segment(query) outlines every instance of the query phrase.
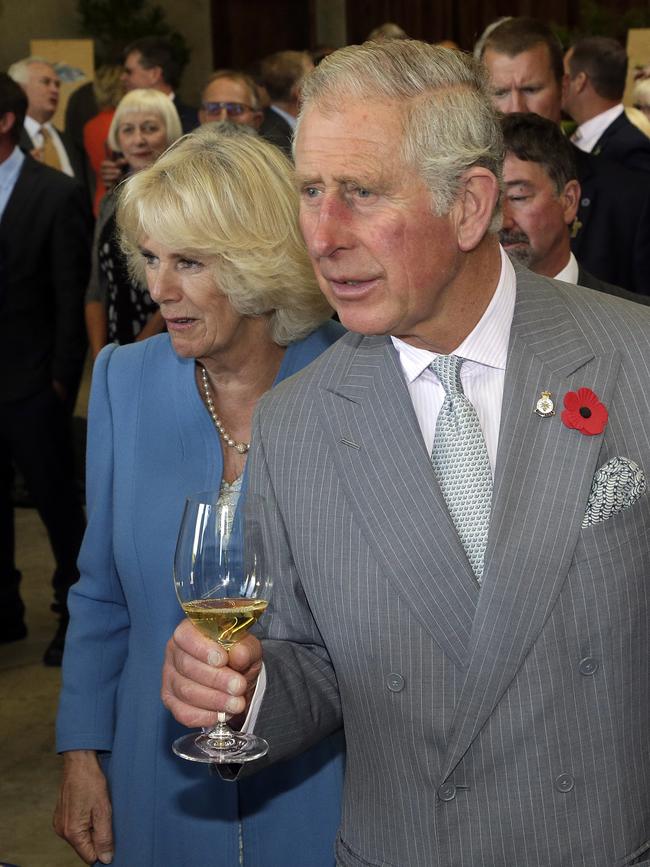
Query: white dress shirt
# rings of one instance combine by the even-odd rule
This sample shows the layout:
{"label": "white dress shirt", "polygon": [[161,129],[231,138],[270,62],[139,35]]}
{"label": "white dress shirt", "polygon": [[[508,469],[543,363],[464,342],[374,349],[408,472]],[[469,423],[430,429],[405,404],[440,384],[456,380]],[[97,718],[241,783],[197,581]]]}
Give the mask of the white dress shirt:
{"label": "white dress shirt", "polygon": [[585,152],[590,153],[607,128],[624,112],[623,104],[619,104],[593,117],[576,128],[571,137],[571,141],[580,149]]}
{"label": "white dress shirt", "polygon": [[[495,470],[508,345],[516,292],[516,275],[509,259],[501,247],[501,273],[495,292],[485,312],[473,330],[452,353],[465,359],[460,374],[464,393],[476,410],[484,436],[493,475]],[[395,337],[390,337],[397,351],[427,450],[431,454],[438,414],[444,401],[445,391],[438,378],[428,367],[437,354],[413,346]]]}
{"label": "white dress shirt", "polygon": [[40,149],[43,147],[43,136],[41,132],[41,127],[45,127],[49,133],[53,144],[57,152],[61,165],[61,170],[70,177],[74,177],[74,173],[66,150],[55,127],[49,122],[42,124],[27,115],[24,122],[25,129],[34,144],[35,148]]}
{"label": "white dress shirt", "polygon": [[568,263],[554,278],[555,279],[568,283],[577,285],[578,282],[579,268],[577,261],[573,253],[571,251]]}

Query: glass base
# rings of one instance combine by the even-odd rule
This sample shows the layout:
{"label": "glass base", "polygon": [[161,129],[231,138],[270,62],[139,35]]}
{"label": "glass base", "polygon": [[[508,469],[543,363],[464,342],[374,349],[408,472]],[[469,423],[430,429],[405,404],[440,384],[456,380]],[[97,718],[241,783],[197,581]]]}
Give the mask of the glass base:
{"label": "glass base", "polygon": [[228,735],[215,737],[208,732],[197,735],[191,734],[178,738],[172,745],[173,752],[178,756],[189,761],[204,763],[233,764],[246,763],[261,758],[268,752],[268,743],[263,739],[254,735],[235,732],[228,730]]}

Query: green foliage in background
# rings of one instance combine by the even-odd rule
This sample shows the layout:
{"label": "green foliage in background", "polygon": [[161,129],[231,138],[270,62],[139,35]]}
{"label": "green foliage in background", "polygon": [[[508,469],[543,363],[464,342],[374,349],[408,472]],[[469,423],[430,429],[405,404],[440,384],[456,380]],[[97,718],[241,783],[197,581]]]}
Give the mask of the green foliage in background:
{"label": "green foliage in background", "polygon": [[618,39],[624,46],[627,42],[627,31],[632,28],[641,28],[650,27],[650,9],[646,7],[635,6],[622,13],[615,9],[603,6],[595,0],[583,0],[580,4],[580,26],[571,29],[563,26],[558,26],[554,28],[563,45],[567,47],[583,36],[608,36]]}
{"label": "green foliage in background", "polygon": [[143,36],[165,36],[170,40],[183,67],[188,63],[190,53],[183,35],[172,29],[165,19],[164,10],[159,6],[150,4],[145,0],[77,0],[77,8],[81,21],[81,34],[95,39],[96,64],[121,62],[123,50],[129,43]]}

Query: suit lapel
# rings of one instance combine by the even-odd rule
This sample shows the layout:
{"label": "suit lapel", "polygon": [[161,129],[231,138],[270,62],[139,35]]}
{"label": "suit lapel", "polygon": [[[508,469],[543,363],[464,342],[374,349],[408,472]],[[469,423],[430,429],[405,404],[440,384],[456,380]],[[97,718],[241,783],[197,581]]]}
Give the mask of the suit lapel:
{"label": "suit lapel", "polygon": [[357,346],[321,393],[323,426],[328,433],[339,475],[354,513],[385,574],[405,600],[424,628],[458,666],[464,666],[478,597],[478,588],[437,484],[396,353],[387,337],[357,338]]}
{"label": "suit lapel", "polygon": [[[477,735],[523,663],[556,600],[569,569],[602,443],[602,435],[587,436],[566,427],[560,417],[565,392],[589,386],[607,406],[611,399],[619,364],[618,352],[594,354],[582,333],[576,328],[561,296],[542,279],[521,270],[518,274],[517,300],[510,338],[491,521],[482,588],[470,637],[467,675],[456,710],[445,763],[445,776],[449,775]],[[542,391],[551,391],[557,415],[543,419],[533,412]]]}

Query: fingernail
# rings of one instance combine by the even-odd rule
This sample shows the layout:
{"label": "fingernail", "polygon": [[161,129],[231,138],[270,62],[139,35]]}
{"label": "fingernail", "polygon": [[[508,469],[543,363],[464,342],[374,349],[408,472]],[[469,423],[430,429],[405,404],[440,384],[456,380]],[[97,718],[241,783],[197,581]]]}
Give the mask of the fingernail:
{"label": "fingernail", "polygon": [[113,852],[103,853],[98,855],[98,860],[104,864],[108,864],[112,863],[113,857]]}
{"label": "fingernail", "polygon": [[226,701],[226,710],[231,713],[235,713],[239,712],[240,708],[240,699],[233,698]]}
{"label": "fingernail", "polygon": [[227,691],[232,695],[238,695],[241,691],[241,687],[240,678],[236,677],[232,677],[229,681],[227,685]]}
{"label": "fingernail", "polygon": [[225,659],[223,655],[220,651],[216,650],[211,650],[208,655],[207,660],[209,665],[216,667],[224,666],[225,662]]}

